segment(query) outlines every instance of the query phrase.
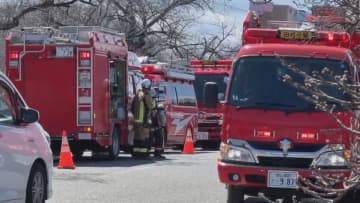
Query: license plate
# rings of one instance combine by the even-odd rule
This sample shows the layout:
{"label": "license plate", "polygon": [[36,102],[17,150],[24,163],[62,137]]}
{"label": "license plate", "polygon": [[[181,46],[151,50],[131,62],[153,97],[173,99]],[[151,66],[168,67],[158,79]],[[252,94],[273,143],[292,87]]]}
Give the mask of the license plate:
{"label": "license plate", "polygon": [[292,188],[296,189],[297,187],[298,172],[294,171],[269,171],[268,174],[268,187],[275,188]]}
{"label": "license plate", "polygon": [[199,130],[197,138],[199,140],[208,140],[208,132],[200,132]]}
{"label": "license plate", "polygon": [[56,57],[73,57],[74,53],[74,48],[72,47],[56,47]]}
{"label": "license plate", "polygon": [[91,140],[91,133],[79,133],[78,138],[80,140]]}
{"label": "license plate", "polygon": [[294,31],[280,30],[280,37],[281,39],[292,40],[311,40],[313,37],[313,33],[308,31]]}

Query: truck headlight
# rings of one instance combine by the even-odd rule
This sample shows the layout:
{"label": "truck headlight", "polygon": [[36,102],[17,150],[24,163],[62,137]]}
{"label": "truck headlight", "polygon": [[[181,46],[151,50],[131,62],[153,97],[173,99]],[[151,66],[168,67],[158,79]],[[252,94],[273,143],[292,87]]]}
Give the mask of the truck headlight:
{"label": "truck headlight", "polygon": [[237,161],[242,162],[255,163],[255,158],[254,160],[253,156],[249,150],[245,148],[241,147],[234,146],[222,143],[220,147],[220,153],[221,159],[231,161]]}
{"label": "truck headlight", "polygon": [[345,145],[341,144],[331,144],[327,146],[327,149],[325,149],[325,152],[319,155],[319,157],[315,160],[314,165],[317,166],[345,166],[348,164],[347,163],[344,152],[345,153],[346,152],[345,147]]}
{"label": "truck headlight", "polygon": [[342,156],[343,152],[342,151],[338,151],[336,152],[326,152],[322,154],[317,158],[315,162],[315,166],[346,166],[347,164],[347,163],[344,157]]}

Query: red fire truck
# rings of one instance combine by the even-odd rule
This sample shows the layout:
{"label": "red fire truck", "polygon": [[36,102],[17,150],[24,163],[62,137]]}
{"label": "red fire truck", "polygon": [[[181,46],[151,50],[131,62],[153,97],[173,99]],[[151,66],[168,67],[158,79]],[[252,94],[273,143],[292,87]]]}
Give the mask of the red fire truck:
{"label": "red fire truck", "polygon": [[204,86],[206,82],[215,82],[218,84],[219,100],[223,100],[224,98],[225,92],[227,85],[230,69],[232,64],[232,60],[193,60],[189,63],[193,69],[195,76],[194,86],[196,95],[199,112],[198,118],[198,122],[199,130],[196,144],[203,147],[208,148],[214,148],[218,149],[220,141],[220,135],[222,123],[222,115],[218,109],[210,109],[204,107],[204,101],[203,94]]}
{"label": "red fire truck", "polygon": [[18,31],[10,32],[6,39],[6,75],[12,80],[29,104],[40,111],[40,122],[51,136],[52,147],[55,152],[59,151],[61,135],[67,133],[70,142],[72,153],[76,156],[80,156],[84,150],[88,149],[94,152],[108,152],[109,156],[113,158],[117,157],[121,145],[128,146],[127,111],[127,57],[128,53],[126,41],[124,34],[98,27],[85,27],[70,26],[57,29],[40,27],[24,28]]}
{"label": "red fire truck", "polygon": [[[306,196],[299,189],[299,176],[304,177],[315,183],[317,180],[311,169],[314,166],[321,168],[321,172],[331,177],[348,176],[350,172],[345,159],[338,154],[345,153],[349,146],[349,132],[340,127],[336,121],[327,113],[316,109],[314,105],[297,94],[302,91],[282,81],[284,74],[291,75],[294,81],[301,82],[305,80],[290,70],[282,61],[295,65],[310,75],[314,70],[319,72],[325,67],[329,68],[336,76],[348,71],[353,75],[352,79],[356,82],[358,71],[353,53],[349,49],[349,34],[332,32],[288,28],[268,29],[252,21],[257,19],[253,13],[249,13],[244,24],[243,45],[237,55],[230,74],[230,78],[224,102],[217,104],[217,85],[213,83],[205,84],[205,106],[214,108],[220,104],[224,115],[223,122],[220,155],[218,159],[218,173],[220,181],[227,186],[228,196],[228,202],[244,202],[244,195],[256,195],[261,192],[271,199],[284,198],[291,201],[292,195],[296,194],[300,197]],[[347,99],[343,92],[329,86],[320,86],[321,90],[336,98]],[[345,109],[337,108],[335,115],[346,124],[350,123],[351,112]],[[343,187],[333,182],[327,187],[332,188]]]}
{"label": "red fire truck", "polygon": [[151,80],[156,91],[159,102],[163,104],[166,114],[167,123],[165,127],[165,141],[167,145],[177,146],[181,149],[184,143],[186,135],[192,135],[194,143],[196,141],[198,130],[198,125],[197,121],[198,117],[198,113],[196,97],[193,85],[193,82],[195,78],[193,72],[188,68],[183,66],[157,62],[154,64],[142,64],[142,72],[146,78]]}

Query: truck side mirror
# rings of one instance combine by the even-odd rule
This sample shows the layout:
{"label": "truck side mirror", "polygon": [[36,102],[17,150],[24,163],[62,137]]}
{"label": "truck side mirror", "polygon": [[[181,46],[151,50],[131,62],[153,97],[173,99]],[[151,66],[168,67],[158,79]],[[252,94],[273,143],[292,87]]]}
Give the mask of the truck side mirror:
{"label": "truck side mirror", "polygon": [[204,88],[204,93],[203,98],[207,98],[205,99],[204,100],[204,105],[206,108],[210,108],[214,109],[217,107],[218,99],[218,84],[214,82],[206,82]]}

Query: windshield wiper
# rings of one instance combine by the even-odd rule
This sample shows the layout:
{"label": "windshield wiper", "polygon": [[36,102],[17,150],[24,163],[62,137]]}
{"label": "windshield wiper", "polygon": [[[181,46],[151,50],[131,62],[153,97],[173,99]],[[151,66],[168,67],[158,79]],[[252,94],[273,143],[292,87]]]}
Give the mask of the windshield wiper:
{"label": "windshield wiper", "polygon": [[269,107],[283,107],[292,108],[296,107],[296,105],[290,104],[277,103],[273,102],[275,103],[269,102],[256,102],[255,104],[257,105]]}
{"label": "windshield wiper", "polygon": [[252,104],[242,105],[238,105],[237,104],[236,109],[248,109],[246,108],[253,109],[260,109],[267,110],[271,109],[276,110],[282,110],[275,107],[284,107],[288,109],[288,108],[292,109],[296,107],[296,105],[289,104],[275,103],[260,102],[256,102]]}

